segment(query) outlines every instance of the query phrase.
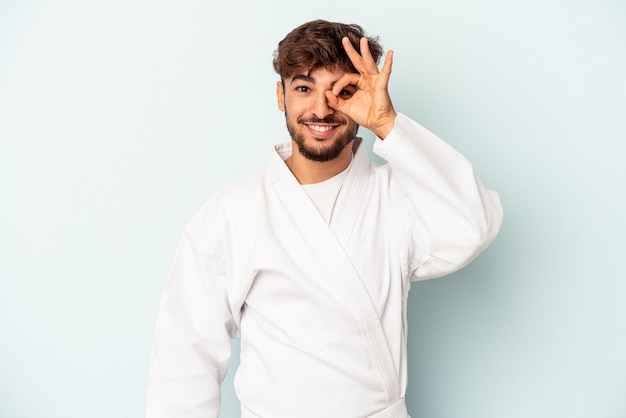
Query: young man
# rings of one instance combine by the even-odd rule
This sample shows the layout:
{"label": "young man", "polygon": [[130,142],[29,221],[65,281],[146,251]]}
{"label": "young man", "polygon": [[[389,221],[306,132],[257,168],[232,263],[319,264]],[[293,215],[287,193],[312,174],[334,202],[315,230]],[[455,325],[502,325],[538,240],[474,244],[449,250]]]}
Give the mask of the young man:
{"label": "young man", "polygon": [[[284,113],[292,142],[275,146],[275,154],[265,170],[229,186],[211,199],[185,228],[163,299],[158,319],[149,380],[148,417],[218,417],[221,385],[230,359],[230,338],[241,337],[241,357],[234,384],[242,405],[242,417],[279,418],[315,418],[408,417],[404,401],[407,382],[406,303],[411,281],[447,275],[469,263],[494,239],[503,216],[497,194],[483,188],[466,159],[426,129],[394,110],[387,88],[392,66],[392,51],[388,52],[380,72],[376,63],[383,52],[375,39],[364,37],[361,27],[314,20],[295,29],[278,45],[273,64],[281,79],[277,85],[278,106]],[[389,162],[383,166],[371,164],[356,132],[360,124],[377,135],[374,151]]]}

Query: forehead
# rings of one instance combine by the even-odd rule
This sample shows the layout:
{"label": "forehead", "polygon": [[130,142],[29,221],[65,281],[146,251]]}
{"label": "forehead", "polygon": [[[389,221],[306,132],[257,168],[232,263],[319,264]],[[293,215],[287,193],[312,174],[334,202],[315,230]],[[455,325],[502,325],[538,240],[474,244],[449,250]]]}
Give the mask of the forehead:
{"label": "forehead", "polygon": [[309,71],[303,71],[300,73],[295,74],[289,79],[291,83],[295,82],[300,81],[306,82],[314,84],[333,84],[342,77],[345,73],[345,71],[339,69],[329,68],[316,68]]}

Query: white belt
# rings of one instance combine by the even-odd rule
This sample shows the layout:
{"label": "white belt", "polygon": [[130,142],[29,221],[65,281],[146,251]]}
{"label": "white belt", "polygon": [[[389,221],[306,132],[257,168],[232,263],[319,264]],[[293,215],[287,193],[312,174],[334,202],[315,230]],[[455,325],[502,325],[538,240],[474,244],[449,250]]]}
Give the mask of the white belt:
{"label": "white belt", "polygon": [[410,418],[407,411],[405,401],[403,397],[393,405],[367,418]]}
{"label": "white belt", "polygon": [[[383,410],[376,413],[365,418],[410,418],[407,411],[405,402],[403,397],[391,406],[388,407]],[[241,405],[241,418],[261,418],[250,411],[243,405]]]}

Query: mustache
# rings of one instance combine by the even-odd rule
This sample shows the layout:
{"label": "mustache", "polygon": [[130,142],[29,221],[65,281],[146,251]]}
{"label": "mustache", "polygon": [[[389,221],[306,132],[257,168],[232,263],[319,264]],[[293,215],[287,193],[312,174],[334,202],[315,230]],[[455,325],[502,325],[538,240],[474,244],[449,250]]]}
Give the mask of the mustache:
{"label": "mustache", "polygon": [[309,118],[298,118],[297,122],[300,123],[323,124],[338,124],[343,125],[347,123],[344,119],[340,119],[333,116],[334,115],[329,115],[328,117],[322,118],[313,117]]}

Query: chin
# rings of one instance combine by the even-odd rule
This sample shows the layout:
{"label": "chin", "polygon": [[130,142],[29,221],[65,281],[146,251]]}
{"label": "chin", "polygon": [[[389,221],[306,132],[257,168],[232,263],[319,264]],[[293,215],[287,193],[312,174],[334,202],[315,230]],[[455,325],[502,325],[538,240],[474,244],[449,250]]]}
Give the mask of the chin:
{"label": "chin", "polygon": [[331,144],[322,143],[312,144],[307,144],[301,136],[296,135],[291,137],[297,146],[299,154],[310,160],[320,162],[325,162],[333,160],[339,157],[344,149],[352,143],[354,136],[347,138],[344,137],[335,139]]}

